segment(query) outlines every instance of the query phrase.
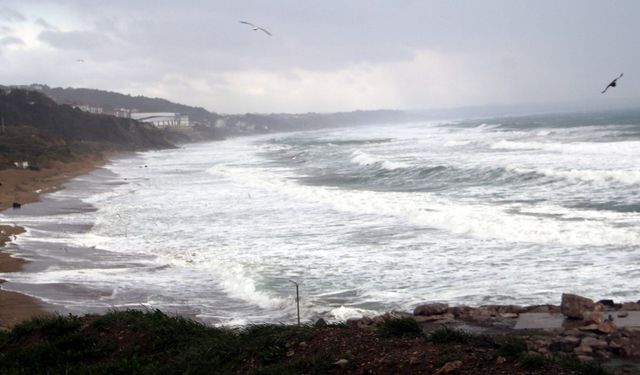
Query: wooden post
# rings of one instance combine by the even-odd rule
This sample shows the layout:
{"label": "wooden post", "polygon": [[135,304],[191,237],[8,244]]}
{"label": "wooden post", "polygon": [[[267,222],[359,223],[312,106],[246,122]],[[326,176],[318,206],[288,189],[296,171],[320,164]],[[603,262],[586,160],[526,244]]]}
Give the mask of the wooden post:
{"label": "wooden post", "polygon": [[299,297],[299,287],[298,283],[290,279],[288,280],[293,283],[295,285],[296,291],[296,296],[297,314],[297,325],[300,326],[300,316]]}

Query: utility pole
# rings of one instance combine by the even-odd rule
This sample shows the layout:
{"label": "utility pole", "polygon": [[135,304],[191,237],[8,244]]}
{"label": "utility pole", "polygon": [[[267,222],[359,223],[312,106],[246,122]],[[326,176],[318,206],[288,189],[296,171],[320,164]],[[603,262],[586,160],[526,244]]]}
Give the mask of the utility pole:
{"label": "utility pole", "polygon": [[288,280],[295,285],[296,291],[296,296],[297,314],[297,325],[300,326],[300,316],[299,297],[299,287],[298,283],[290,279]]}

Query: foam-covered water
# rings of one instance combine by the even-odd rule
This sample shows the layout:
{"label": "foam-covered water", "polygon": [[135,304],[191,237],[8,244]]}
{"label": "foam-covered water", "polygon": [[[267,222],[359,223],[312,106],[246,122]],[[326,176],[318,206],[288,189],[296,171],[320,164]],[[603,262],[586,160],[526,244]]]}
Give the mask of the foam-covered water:
{"label": "foam-covered water", "polygon": [[114,306],[147,306],[194,315],[208,322],[232,324],[265,321],[292,321],[295,313],[292,278],[301,284],[303,318],[312,319],[320,316],[337,319],[396,308],[409,309],[419,302],[436,300],[454,303],[557,303],[561,292],[574,292],[595,298],[638,299],[637,285],[640,280],[640,116],[614,114],[566,115],[442,123],[423,123],[361,127],[272,135],[185,146],[180,149],[148,152],[114,162],[21,211],[6,211],[3,219],[26,225],[30,230],[18,238],[16,251],[33,260],[26,272],[0,275],[12,282],[7,285],[73,311],[96,311]]}

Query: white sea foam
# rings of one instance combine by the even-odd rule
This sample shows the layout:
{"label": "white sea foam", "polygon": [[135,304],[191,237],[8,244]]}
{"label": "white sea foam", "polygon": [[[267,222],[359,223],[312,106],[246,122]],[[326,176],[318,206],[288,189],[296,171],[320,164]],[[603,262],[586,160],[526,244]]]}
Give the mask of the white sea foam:
{"label": "white sea foam", "polygon": [[410,167],[407,164],[395,161],[388,160],[378,157],[376,157],[360,150],[352,151],[351,158],[351,162],[362,166],[377,166],[384,169],[389,170],[393,170]]}
{"label": "white sea foam", "polygon": [[550,177],[557,177],[576,182],[592,182],[600,185],[607,186],[613,183],[629,185],[636,185],[640,184],[640,170],[615,170],[609,169],[605,170],[589,169],[570,169],[548,168],[524,168],[511,166],[507,169],[520,173],[540,173]]}
{"label": "white sea foam", "polygon": [[344,211],[365,214],[389,215],[403,218],[412,223],[448,231],[455,234],[471,236],[484,239],[498,239],[515,242],[555,243],[577,245],[640,245],[640,234],[634,230],[614,227],[602,221],[583,221],[569,222],[543,217],[535,217],[510,213],[507,207],[474,203],[468,204],[441,198],[429,193],[403,193],[360,191],[345,191],[312,186],[303,186],[258,169],[236,168],[218,166],[209,170],[213,173],[223,173],[230,179],[257,187],[270,188],[287,194],[294,198],[314,202],[320,202]]}
{"label": "white sea foam", "polygon": [[491,144],[490,148],[495,149],[524,150],[540,150],[552,152],[575,154],[608,155],[614,155],[637,156],[640,148],[640,142],[636,141],[606,142],[573,142],[569,143],[541,142],[526,142],[518,141],[502,140]]}
{"label": "white sea foam", "polygon": [[360,318],[364,316],[374,316],[378,312],[370,310],[341,306],[330,311],[330,316],[334,318],[335,320],[343,322],[351,318]]}
{"label": "white sea foam", "polygon": [[[120,160],[109,167],[115,175],[108,178],[109,187],[88,193],[71,189],[56,197],[62,200],[79,198],[96,206],[96,212],[31,216],[13,212],[12,220],[33,226],[18,242],[21,251],[32,255],[36,271],[1,275],[15,285],[30,285],[34,295],[71,308],[145,305],[169,311],[183,311],[214,323],[237,324],[265,321],[296,321],[290,278],[300,281],[303,319],[320,316],[340,320],[399,307],[408,309],[425,300],[440,300],[455,303],[549,303],[564,289],[599,298],[611,290],[620,290],[625,299],[638,299],[635,286],[640,278],[630,254],[640,243],[640,213],[607,210],[605,202],[632,201],[638,184],[637,152],[602,152],[617,146],[629,147],[629,142],[589,142],[578,130],[559,130],[545,135],[536,129],[510,132],[485,131],[492,127],[398,126],[361,128],[281,135],[267,147],[260,143],[274,136],[187,146],[183,149],[144,153],[131,160]],[[438,164],[451,170],[452,180],[442,188],[430,189],[429,178],[411,175],[390,188],[385,184],[397,174],[385,174],[384,184],[365,186],[309,186],[301,176],[314,177],[317,170],[376,174],[376,169],[395,169]],[[478,175],[501,168],[524,174],[534,173],[557,177],[500,183],[457,179],[469,171]],[[365,133],[373,139],[394,137],[394,143],[353,144],[336,142],[327,147],[326,139],[362,139]],[[298,163],[280,163],[282,156],[300,147],[310,152]],[[86,233],[56,229],[68,224],[95,225]],[[72,285],[71,291],[57,295],[46,292],[60,283]],[[593,200],[599,210],[572,207]],[[59,251],[65,244],[87,247],[68,252]],[[76,287],[89,288],[90,302]],[[45,257],[52,267],[40,267]],[[507,148],[491,148],[503,141]]]}

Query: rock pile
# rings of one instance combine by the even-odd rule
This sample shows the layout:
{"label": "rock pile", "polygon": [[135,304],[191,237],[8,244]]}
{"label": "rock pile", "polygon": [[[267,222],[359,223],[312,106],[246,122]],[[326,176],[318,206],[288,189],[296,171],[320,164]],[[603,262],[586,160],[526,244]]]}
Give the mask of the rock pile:
{"label": "rock pile", "polygon": [[[350,319],[347,323],[364,329],[374,327],[388,319],[413,318],[419,323],[424,332],[428,332],[444,326],[461,329],[473,333],[493,335],[515,335],[526,340],[528,349],[543,354],[557,354],[573,356],[583,361],[604,360],[614,357],[640,360],[640,303],[615,303],[611,300],[594,301],[574,294],[564,293],[562,297],[560,306],[550,305],[523,306],[511,305],[485,305],[477,307],[463,306],[450,306],[445,303],[428,303],[417,305],[412,313],[400,311],[392,311],[379,316]],[[552,323],[531,329],[516,329],[516,321],[532,317]]]}

